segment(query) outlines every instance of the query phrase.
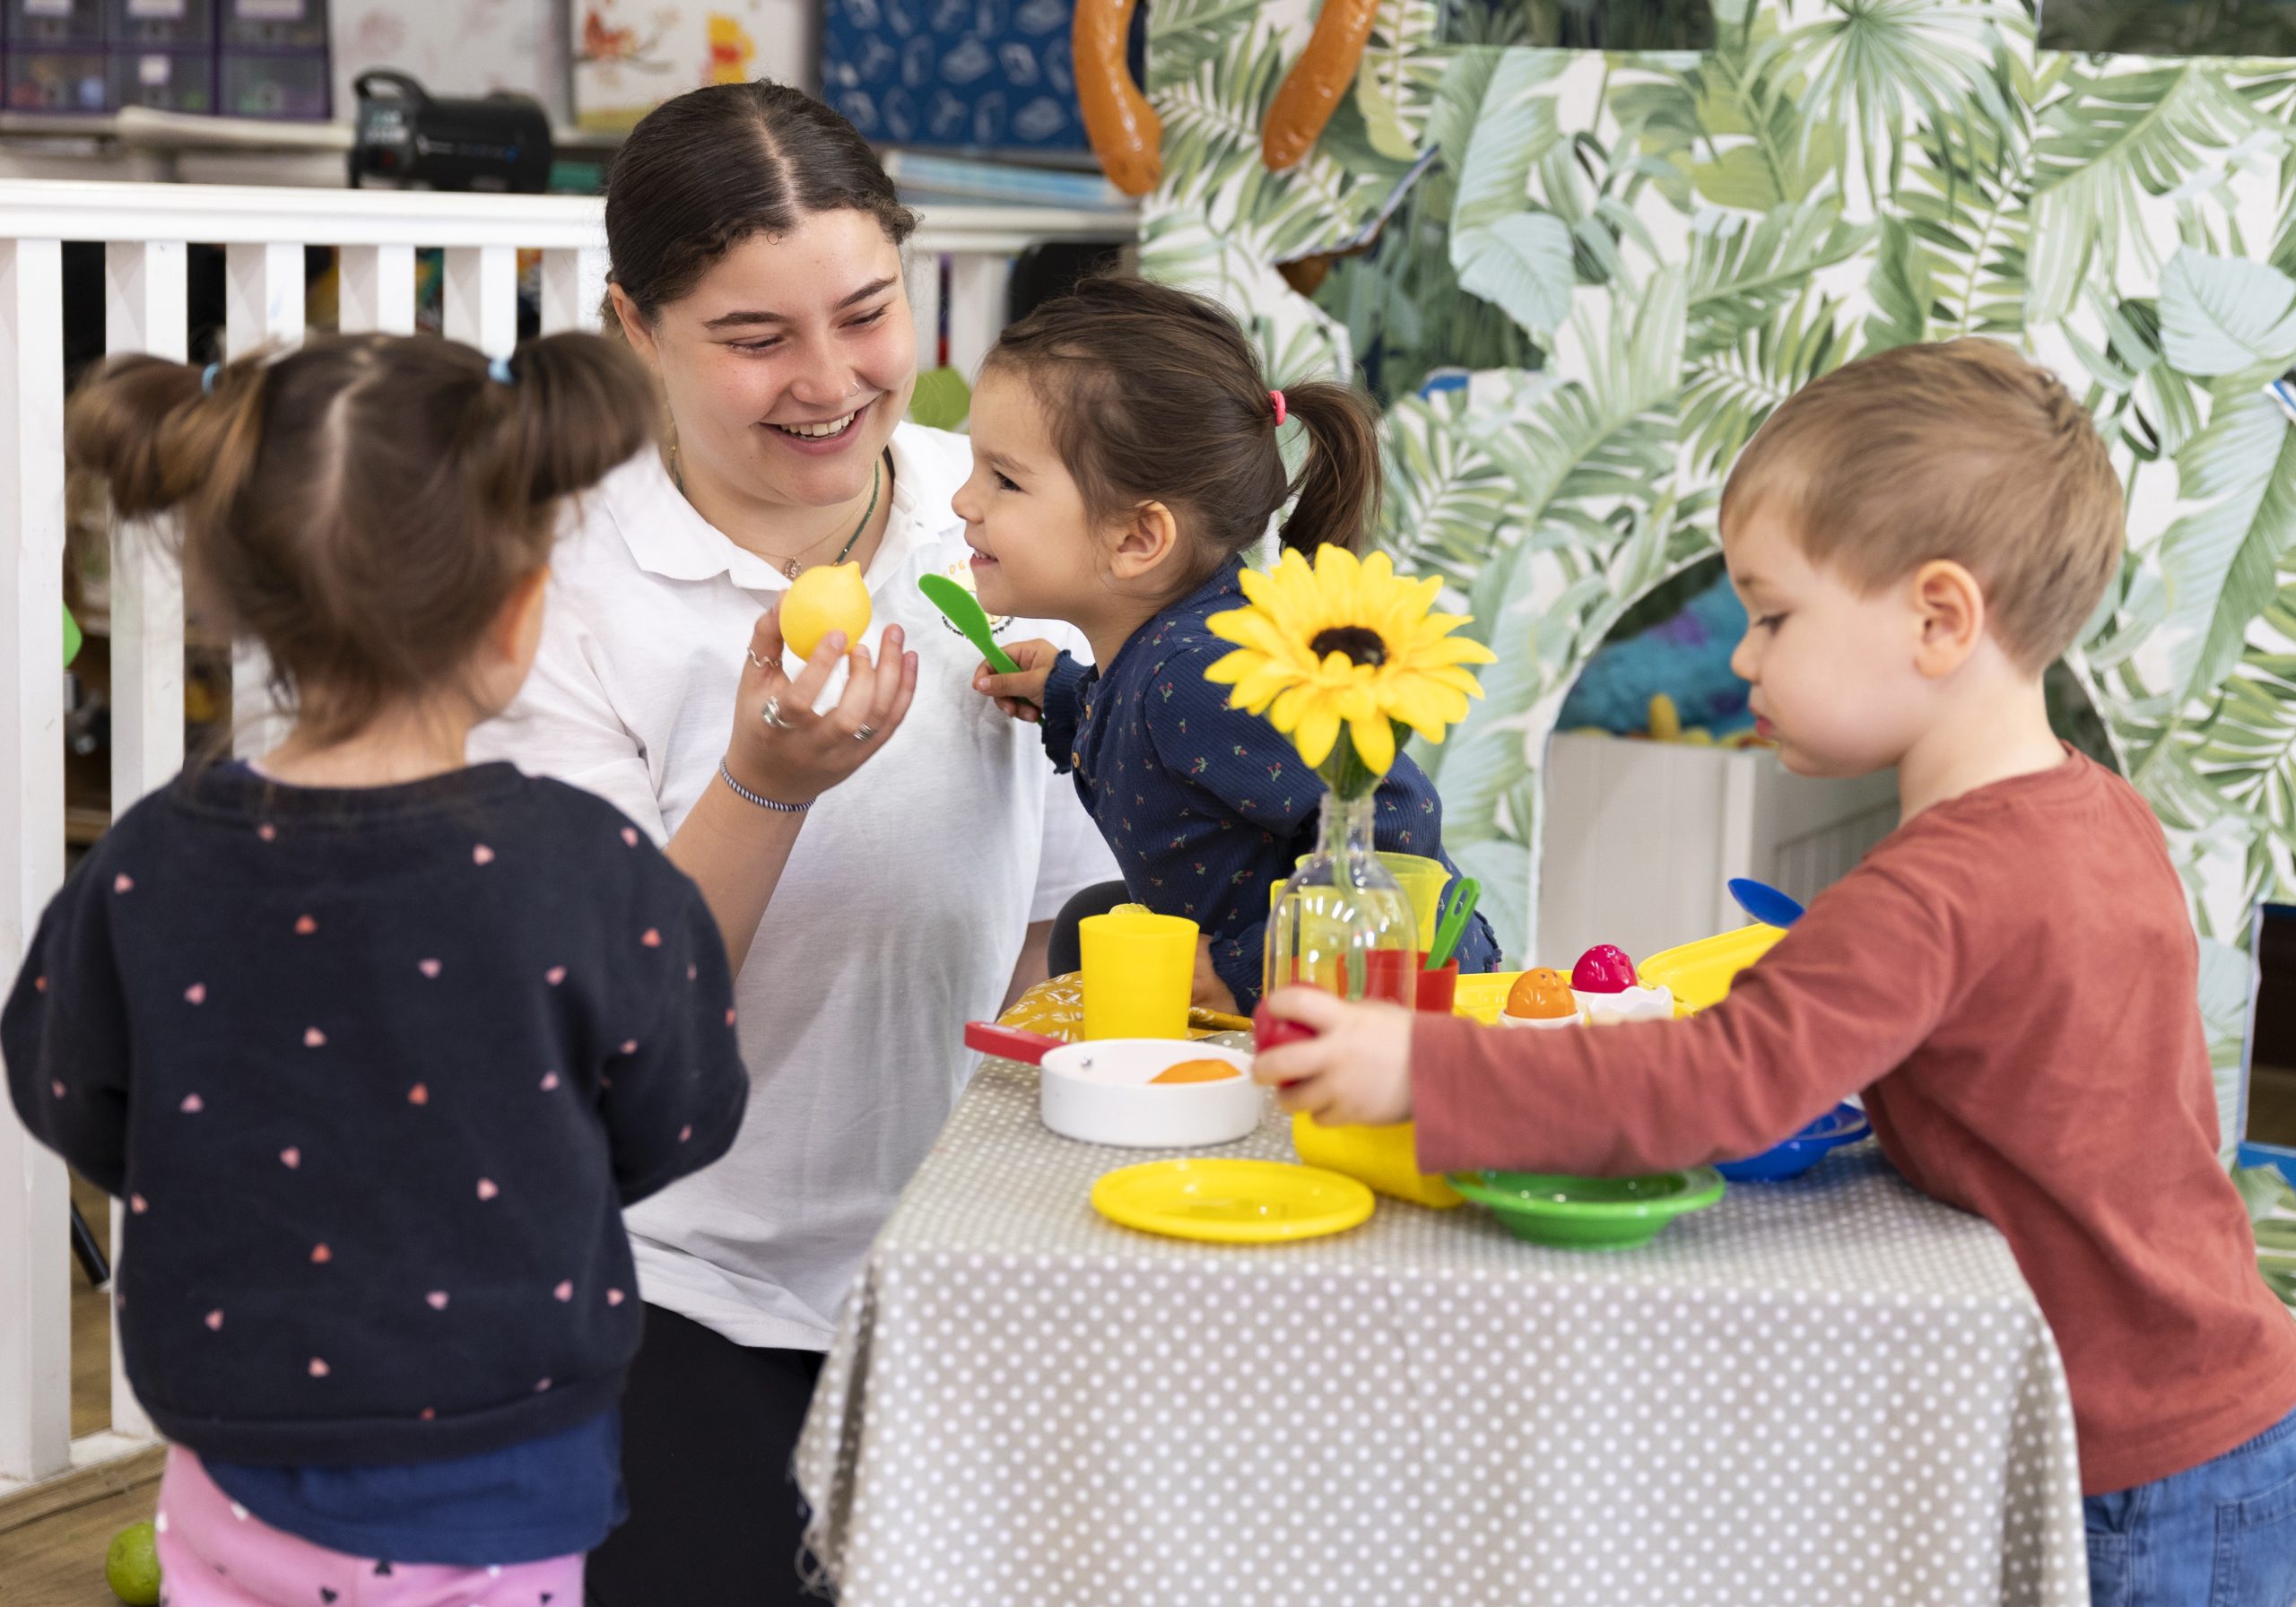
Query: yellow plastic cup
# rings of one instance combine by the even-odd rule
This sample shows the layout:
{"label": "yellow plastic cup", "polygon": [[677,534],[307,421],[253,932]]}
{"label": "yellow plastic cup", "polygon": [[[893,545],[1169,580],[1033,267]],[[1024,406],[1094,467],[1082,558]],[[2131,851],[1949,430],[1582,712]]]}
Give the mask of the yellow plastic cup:
{"label": "yellow plastic cup", "polygon": [[1451,873],[1439,860],[1400,853],[1379,852],[1376,856],[1403,887],[1418,921],[1417,945],[1421,952],[1431,951],[1436,934],[1441,897],[1451,878]]}
{"label": "yellow plastic cup", "polygon": [[[1422,953],[1431,951],[1438,925],[1441,896],[1451,879],[1451,873],[1436,859],[1405,854],[1380,851],[1375,856],[1395,878],[1410,901],[1417,924],[1417,947]],[[1283,884],[1279,882],[1271,887],[1271,910],[1279,900]],[[1304,864],[1308,856],[1302,856],[1294,864]]]}
{"label": "yellow plastic cup", "polygon": [[1113,912],[1083,918],[1080,925],[1083,986],[1083,1037],[1087,1039],[1140,1038],[1186,1039],[1199,930],[1192,920],[1149,913]]}

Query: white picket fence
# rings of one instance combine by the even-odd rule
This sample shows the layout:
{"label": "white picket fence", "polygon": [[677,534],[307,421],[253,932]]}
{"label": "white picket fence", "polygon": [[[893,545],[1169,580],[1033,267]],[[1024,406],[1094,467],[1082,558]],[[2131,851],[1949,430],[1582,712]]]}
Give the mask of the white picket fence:
{"label": "white picket fence", "polygon": [[[0,180],[0,620],[11,627],[0,664],[0,978],[11,978],[65,866],[61,591],[65,540],[63,241],[104,243],[108,350],[187,355],[187,249],[196,242],[226,249],[226,353],[301,339],[306,328],[304,248],[340,248],[340,328],[411,333],[416,317],[416,249],[443,248],[445,333],[495,355],[516,344],[518,249],[542,251],[542,326],[545,333],[594,326],[606,269],[600,203],[586,198]],[[113,1359],[111,1432],[74,1443],[70,1430],[68,1201],[65,1168],[7,1113],[0,1113],[0,1492],[140,1446],[152,1433]],[[182,763],[184,612],[179,575],[150,541],[117,543],[111,568],[112,800],[121,809],[171,777]],[[929,213],[909,249],[909,289],[926,359],[946,305],[950,361],[970,378],[1002,326],[1013,255],[1039,240],[1115,239],[1107,216],[1032,207],[954,207]],[[243,663],[234,673],[242,692],[257,694],[261,665]]]}

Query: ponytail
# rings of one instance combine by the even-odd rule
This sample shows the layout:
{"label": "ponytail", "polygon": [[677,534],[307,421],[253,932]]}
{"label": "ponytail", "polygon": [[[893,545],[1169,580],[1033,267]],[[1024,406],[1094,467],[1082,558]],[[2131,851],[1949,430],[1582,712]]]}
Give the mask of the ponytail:
{"label": "ponytail", "polygon": [[548,562],[560,500],[585,490],[650,444],[655,412],[652,386],[632,353],[595,334],[564,334],[531,342],[506,362],[430,336],[320,337],[296,350],[240,359],[213,372],[145,355],[112,359],[77,390],[66,413],[67,456],[108,486],[115,511],[132,517],[178,512],[187,586],[211,622],[263,645],[281,692],[298,704],[299,728],[322,743],[352,735],[387,706],[451,688],[514,590]]}
{"label": "ponytail", "polygon": [[1281,545],[1311,557],[1319,545],[1335,545],[1352,552],[1361,551],[1377,518],[1381,492],[1381,473],[1377,418],[1368,400],[1354,387],[1326,381],[1310,381],[1283,389],[1286,413],[1300,421],[1309,440],[1305,462],[1288,489],[1298,500],[1280,531]]}
{"label": "ponytail", "polygon": [[265,366],[260,359],[246,359],[207,370],[154,356],[134,354],[110,358],[75,392],[66,413],[65,447],[68,463],[92,474],[107,487],[114,510],[127,517],[150,517],[192,500],[209,511],[229,507],[254,471],[260,439]]}
{"label": "ponytail", "polygon": [[481,432],[470,457],[474,491],[491,506],[516,522],[593,485],[653,440],[656,414],[650,381],[634,356],[620,343],[587,334],[560,334],[528,342],[512,357],[489,366],[490,385],[476,392],[473,407]]}

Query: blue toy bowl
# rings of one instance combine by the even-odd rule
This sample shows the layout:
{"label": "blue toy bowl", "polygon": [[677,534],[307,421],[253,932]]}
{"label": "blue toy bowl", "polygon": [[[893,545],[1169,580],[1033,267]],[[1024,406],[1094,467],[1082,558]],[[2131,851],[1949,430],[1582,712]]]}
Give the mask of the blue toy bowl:
{"label": "blue toy bowl", "polygon": [[1830,1151],[1868,1136],[1871,1124],[1862,1109],[1844,1102],[1788,1139],[1751,1158],[1718,1165],[1716,1168],[1730,1182],[1785,1180],[1807,1173]]}

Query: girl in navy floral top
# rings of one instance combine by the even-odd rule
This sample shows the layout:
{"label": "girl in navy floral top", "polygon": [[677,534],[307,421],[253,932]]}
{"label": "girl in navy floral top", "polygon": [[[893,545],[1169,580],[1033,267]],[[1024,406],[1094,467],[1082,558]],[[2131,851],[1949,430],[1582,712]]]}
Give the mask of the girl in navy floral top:
{"label": "girl in navy floral top", "polygon": [[[1280,540],[1308,555],[1326,543],[1355,549],[1376,511],[1380,475],[1375,419],[1368,400],[1346,385],[1314,381],[1271,392],[1247,336],[1224,310],[1205,299],[1142,280],[1092,280],[1008,329],[987,361],[971,405],[974,473],[954,500],[967,524],[979,600],[990,612],[1067,620],[1086,632],[1098,668],[1085,668],[1042,641],[1010,645],[1019,674],[981,673],[975,684],[1016,717],[1039,719],[1054,765],[1070,772],[1119,862],[1133,899],[1201,926],[1196,1002],[1218,1010],[1248,1009],[1259,995],[1270,892],[1312,847],[1324,783],[1265,720],[1229,707],[1229,689],[1206,682],[1204,672],[1232,649],[1207,628],[1210,615],[1245,605],[1238,576],[1278,509],[1298,496]],[[1441,859],[1441,806],[1425,773],[1400,754],[1377,792],[1377,847]],[[1459,948],[1463,970],[1492,969],[1500,956],[1489,925],[1477,916]],[[1299,477],[1287,477],[1276,435],[1283,416],[1301,425],[1307,448]]]}

